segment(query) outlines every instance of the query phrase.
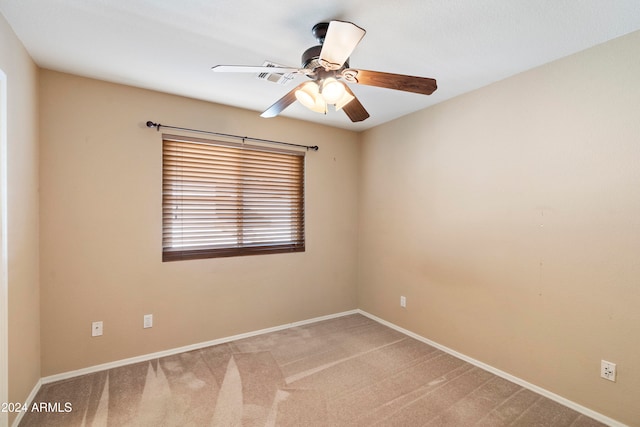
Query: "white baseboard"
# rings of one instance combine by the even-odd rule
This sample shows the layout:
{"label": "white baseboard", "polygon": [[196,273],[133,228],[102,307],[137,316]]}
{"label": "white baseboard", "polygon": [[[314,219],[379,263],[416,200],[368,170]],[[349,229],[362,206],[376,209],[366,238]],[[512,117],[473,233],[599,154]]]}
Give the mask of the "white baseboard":
{"label": "white baseboard", "polygon": [[[343,312],[282,325],[204,342],[116,361],[58,374],[41,378],[36,385],[27,399],[27,403],[31,404],[41,385],[122,366],[151,360],[242,339],[278,331],[353,314],[361,314],[377,322],[434,347],[462,360],[530,390],[605,424],[612,427],[629,427],[624,424],[540,387],[444,346],[360,309]],[[11,427],[17,427],[24,413],[20,413]]]}
{"label": "white baseboard", "polygon": [[237,340],[255,336],[322,321],[358,313],[357,309],[343,312],[314,318],[286,324],[231,336],[172,349],[157,352],[92,366],[85,368],[44,377],[40,380],[42,384],[46,384],[79,376],[114,368],[164,357],[217,345]]}
{"label": "white baseboard", "polygon": [[[42,379],[39,379],[32,390],[23,403],[29,408],[30,408],[33,402],[35,397],[43,384]],[[20,411],[11,426],[14,427],[18,427],[19,424],[24,416],[26,412],[24,411]]]}
{"label": "white baseboard", "polygon": [[362,310],[358,309],[357,312],[375,321],[445,352],[453,356],[507,380],[539,394],[609,426],[614,427],[629,427],[624,424],[576,403],[554,393],[484,363],[419,335]]}

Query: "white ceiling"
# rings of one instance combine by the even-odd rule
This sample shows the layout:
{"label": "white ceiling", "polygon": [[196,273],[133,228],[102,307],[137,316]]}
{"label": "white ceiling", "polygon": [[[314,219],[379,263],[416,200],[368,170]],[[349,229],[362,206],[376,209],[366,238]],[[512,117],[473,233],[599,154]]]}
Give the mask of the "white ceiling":
{"label": "white ceiling", "polygon": [[296,102],[281,115],[359,131],[363,130],[551,61],[640,29],[640,0],[326,0],[322,1],[270,0],[0,0],[0,10],[37,64],[45,68],[255,110],[257,115],[295,86],[283,86],[257,79],[254,75],[212,73],[210,67],[217,64],[260,65],[266,60],[290,66],[299,66],[302,52],[317,43],[311,34],[312,25],[334,19],[350,21],[367,30],[366,35],[351,57],[350,67],[437,78],[439,88],[433,95],[427,96],[379,88],[350,85],[372,117],[354,125],[342,112],[329,111],[326,116],[308,111]]}

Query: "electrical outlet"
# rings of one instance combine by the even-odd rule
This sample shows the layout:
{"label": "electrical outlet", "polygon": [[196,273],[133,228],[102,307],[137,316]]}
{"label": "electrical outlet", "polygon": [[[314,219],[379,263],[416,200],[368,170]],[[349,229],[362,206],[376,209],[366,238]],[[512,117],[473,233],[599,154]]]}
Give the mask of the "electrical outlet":
{"label": "electrical outlet", "polygon": [[151,328],[153,325],[153,316],[152,314],[148,314],[143,316],[143,328]]}
{"label": "electrical outlet", "polygon": [[601,360],[601,369],[600,374],[602,378],[612,381],[616,382],[616,364],[614,363],[603,360]]}
{"label": "electrical outlet", "polygon": [[400,296],[400,305],[401,307],[406,308],[406,297],[404,296]]}
{"label": "electrical outlet", "polygon": [[94,321],[96,322],[92,322],[92,326],[91,331],[93,337],[100,336],[104,335],[103,334],[103,322],[101,321]]}

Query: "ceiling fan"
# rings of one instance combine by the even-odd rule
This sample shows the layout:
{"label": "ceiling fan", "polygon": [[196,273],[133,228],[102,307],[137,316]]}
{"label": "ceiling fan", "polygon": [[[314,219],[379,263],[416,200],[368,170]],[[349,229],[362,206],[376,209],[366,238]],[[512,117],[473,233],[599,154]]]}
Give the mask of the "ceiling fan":
{"label": "ceiling fan", "polygon": [[429,78],[349,68],[349,56],[367,32],[353,23],[335,20],[317,24],[312,29],[313,36],[318,40],[319,44],[308,49],[302,54],[302,68],[287,67],[220,65],[211,68],[215,72],[276,73],[303,74],[312,80],[300,84],[264,111],[260,116],[266,118],[275,117],[297,100],[313,111],[326,114],[328,105],[334,105],[336,110],[342,109],[353,123],[368,119],[369,114],[350,89],[343,81],[428,95],[434,92],[437,88],[436,80]]}

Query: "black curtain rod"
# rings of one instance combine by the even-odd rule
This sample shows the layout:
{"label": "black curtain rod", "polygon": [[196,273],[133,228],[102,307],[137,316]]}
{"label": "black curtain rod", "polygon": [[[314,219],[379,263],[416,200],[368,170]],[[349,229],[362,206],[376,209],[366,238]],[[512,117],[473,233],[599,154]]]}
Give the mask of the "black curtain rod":
{"label": "black curtain rod", "polygon": [[248,140],[251,141],[272,144],[277,144],[298,147],[308,149],[306,150],[318,151],[319,147],[317,146],[309,146],[290,143],[249,137],[214,132],[180,127],[165,125],[159,123],[155,123],[151,121],[146,122],[147,127],[152,128],[156,128],[157,131],[159,131],[161,127],[171,129],[214,135],[218,136],[231,138],[240,139],[244,141]]}

